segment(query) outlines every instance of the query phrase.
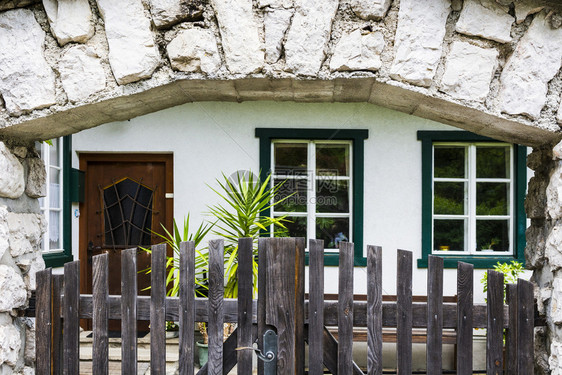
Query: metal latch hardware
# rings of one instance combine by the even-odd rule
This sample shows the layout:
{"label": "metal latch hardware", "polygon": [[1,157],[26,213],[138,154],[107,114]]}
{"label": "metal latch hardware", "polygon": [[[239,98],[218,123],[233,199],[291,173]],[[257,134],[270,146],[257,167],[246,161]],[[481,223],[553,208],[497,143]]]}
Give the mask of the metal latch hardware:
{"label": "metal latch hardware", "polygon": [[277,334],[272,330],[267,330],[263,336],[263,351],[255,347],[239,347],[235,350],[253,350],[256,354],[259,359],[264,362],[264,372],[266,375],[271,374],[275,374],[277,365],[277,349],[278,351]]}

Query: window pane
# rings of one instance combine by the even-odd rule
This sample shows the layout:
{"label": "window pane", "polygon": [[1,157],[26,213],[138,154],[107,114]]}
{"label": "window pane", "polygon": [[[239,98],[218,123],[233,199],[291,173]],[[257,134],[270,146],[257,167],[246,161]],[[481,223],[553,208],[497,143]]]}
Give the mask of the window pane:
{"label": "window pane", "polygon": [[306,240],[307,229],[306,231],[307,223],[307,217],[285,217],[289,222],[284,222],[285,228],[277,227],[275,235],[277,237],[304,237]]}
{"label": "window pane", "polygon": [[349,181],[339,181],[332,179],[316,180],[317,187],[316,200],[316,212],[327,213],[349,213]]}
{"label": "window pane", "polygon": [[509,251],[509,220],[477,220],[476,226],[477,246],[477,251]]}
{"label": "window pane", "polygon": [[477,147],[476,156],[477,160],[476,173],[478,178],[509,178],[510,162],[510,151],[509,147]]}
{"label": "window pane", "polygon": [[465,186],[465,182],[434,182],[434,214],[445,214],[462,215],[466,214]]}
{"label": "window pane", "polygon": [[59,177],[62,171],[56,169],[50,168],[49,170],[50,174],[49,181],[50,179],[49,186],[49,204],[50,208],[61,208],[60,195],[60,190],[61,186]]}
{"label": "window pane", "polygon": [[434,176],[438,178],[465,178],[465,147],[434,146]]}
{"label": "window pane", "polygon": [[55,139],[52,139],[52,146],[50,146],[46,144],[45,145],[49,151],[50,157],[50,165],[56,166],[60,166],[59,149],[60,143],[58,138]]}
{"label": "window pane", "polygon": [[308,145],[305,143],[274,143],[274,155],[275,173],[282,175],[292,175],[296,174],[301,175],[307,170],[307,151]]}
{"label": "window pane", "polygon": [[509,213],[508,209],[509,183],[490,183],[478,182],[476,185],[477,194],[476,198],[477,202],[476,213],[478,215],[508,215]]}
{"label": "window pane", "polygon": [[451,251],[466,251],[465,239],[466,225],[466,220],[462,219],[448,220],[434,219],[434,250]]}
{"label": "window pane", "polygon": [[49,249],[58,249],[62,248],[60,241],[60,212],[56,211],[50,211],[49,214]]}
{"label": "window pane", "polygon": [[350,236],[349,233],[349,218],[316,218],[316,238],[319,239],[324,240],[324,246],[328,249],[336,249],[339,247],[339,243],[343,241],[349,241]]}
{"label": "window pane", "polygon": [[[306,212],[307,206],[307,179],[289,179],[285,180],[281,179],[274,179],[275,186],[276,184],[283,183],[274,198],[275,203],[276,202],[282,201],[275,206],[274,210],[278,212]],[[286,200],[281,201],[282,199]]]}
{"label": "window pane", "polygon": [[316,149],[316,172],[318,175],[341,176],[349,176],[349,144],[317,144]]}

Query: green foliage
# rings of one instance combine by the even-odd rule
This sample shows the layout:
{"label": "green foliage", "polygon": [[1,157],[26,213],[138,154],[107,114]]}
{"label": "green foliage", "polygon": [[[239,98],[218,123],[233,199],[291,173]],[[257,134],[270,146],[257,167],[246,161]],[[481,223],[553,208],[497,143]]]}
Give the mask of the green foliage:
{"label": "green foliage", "polygon": [[[494,267],[494,271],[501,272],[504,276],[504,304],[506,301],[506,289],[505,287],[507,284],[516,283],[519,276],[524,271],[523,264],[519,262],[514,260],[509,263],[502,263],[498,262]],[[482,276],[481,282],[483,285],[483,290],[485,294],[488,289],[487,276],[487,272]]]}

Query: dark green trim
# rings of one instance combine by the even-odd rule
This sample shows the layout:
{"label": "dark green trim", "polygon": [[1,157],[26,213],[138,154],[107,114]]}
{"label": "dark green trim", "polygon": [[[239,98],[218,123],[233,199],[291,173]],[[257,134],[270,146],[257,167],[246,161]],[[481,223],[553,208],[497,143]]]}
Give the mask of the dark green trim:
{"label": "dark green trim", "polygon": [[[294,129],[272,128],[256,128],[254,135],[260,139],[259,152],[260,150],[260,177],[263,182],[269,174],[271,163],[271,141],[277,139],[334,140],[352,140],[353,164],[353,212],[352,216],[353,220],[353,237],[355,246],[354,263],[355,266],[366,266],[366,259],[363,255],[363,246],[364,196],[364,140],[368,138],[368,130],[362,129],[357,130],[355,129],[340,130],[336,129]],[[339,254],[326,254],[324,264],[336,267],[339,263]],[[269,216],[269,211],[263,213]],[[308,263],[308,254],[305,261]]]}
{"label": "dark green trim", "polygon": [[59,253],[42,255],[47,267],[61,267],[66,263],[72,261],[73,257],[71,247],[71,201],[70,192],[71,170],[71,136],[65,136],[63,139],[63,207],[62,215],[63,213],[63,251]]}
{"label": "dark green trim", "polygon": [[77,202],[81,203],[84,202],[85,196],[85,172],[71,167],[70,172],[70,202]]}
{"label": "dark green trim", "polygon": [[[473,264],[475,268],[491,268],[498,262],[507,262],[515,260],[525,264],[524,250],[526,243],[525,237],[526,219],[524,204],[527,182],[526,156],[527,152],[526,147],[514,144],[514,169],[515,173],[514,180],[515,207],[514,228],[514,256],[477,256],[441,255],[444,259],[444,267],[449,268],[456,268],[458,260]],[[422,142],[422,257],[417,262],[419,268],[427,268],[428,264],[427,259],[432,250],[431,240],[432,236],[432,209],[431,205],[432,199],[432,148],[433,142],[455,141],[460,142],[476,142],[489,141],[498,142],[497,140],[465,131],[418,131],[417,136]]]}

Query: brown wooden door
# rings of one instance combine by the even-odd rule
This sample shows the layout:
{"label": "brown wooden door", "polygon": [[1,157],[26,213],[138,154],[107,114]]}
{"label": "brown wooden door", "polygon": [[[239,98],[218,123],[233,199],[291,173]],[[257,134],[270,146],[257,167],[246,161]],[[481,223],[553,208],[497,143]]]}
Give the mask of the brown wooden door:
{"label": "brown wooden door", "polygon": [[[80,159],[81,169],[85,171],[85,200],[81,206],[80,229],[80,248],[81,274],[86,276],[81,278],[81,293],[92,293],[92,256],[104,253],[109,253],[109,294],[121,294],[121,250],[139,246],[148,248],[152,244],[162,242],[152,231],[162,233],[161,223],[170,231],[172,224],[173,195],[172,164],[172,155],[130,154],[81,154]],[[147,252],[139,250],[137,258],[137,270],[143,270],[150,266],[150,256]],[[150,276],[142,272],[138,274],[138,284],[139,294],[148,295],[150,290],[141,291],[150,285]],[[112,322],[109,330],[119,330],[119,322]],[[139,330],[147,330],[147,324],[139,326]]]}

